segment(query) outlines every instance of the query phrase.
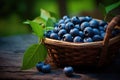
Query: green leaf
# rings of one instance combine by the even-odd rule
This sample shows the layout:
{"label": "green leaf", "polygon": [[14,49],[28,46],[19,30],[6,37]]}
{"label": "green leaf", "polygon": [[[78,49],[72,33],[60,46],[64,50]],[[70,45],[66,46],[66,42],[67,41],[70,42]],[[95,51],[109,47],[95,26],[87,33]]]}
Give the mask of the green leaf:
{"label": "green leaf", "polygon": [[53,17],[54,17],[58,19],[58,16],[53,12],[49,11],[49,12],[52,18]]}
{"label": "green leaf", "polygon": [[30,24],[29,21],[30,20],[27,20],[22,23],[24,24]]}
{"label": "green leaf", "polygon": [[43,39],[44,35],[44,28],[40,25],[38,25],[40,24],[32,21],[29,21],[30,25],[32,28],[32,29],[36,35],[42,39]]}
{"label": "green leaf", "polygon": [[46,27],[46,31],[51,30],[55,29],[53,28],[55,27]]}
{"label": "green leaf", "polygon": [[58,20],[54,17],[50,17],[50,18],[55,24],[57,21]]}
{"label": "green leaf", "polygon": [[54,21],[50,18],[49,17],[46,23],[46,27],[53,26],[54,28]]}
{"label": "green leaf", "polygon": [[43,9],[39,10],[41,11],[40,17],[41,17],[47,21],[49,17],[50,18],[51,17],[50,13],[47,11]]}
{"label": "green leaf", "polygon": [[40,24],[42,24],[40,23],[46,24],[46,22],[43,18],[39,17],[37,17],[32,21]]}
{"label": "green leaf", "polygon": [[58,15],[54,14],[56,13],[50,12],[49,12],[51,16],[52,17],[56,19],[57,21],[59,19]]}
{"label": "green leaf", "polygon": [[106,12],[108,13],[112,10],[119,6],[120,6],[120,1],[117,2],[112,4],[106,7],[105,8]]}
{"label": "green leaf", "polygon": [[46,47],[42,44],[34,44],[28,48],[25,52],[23,58],[22,66],[21,69],[24,70],[29,69],[35,67],[36,64],[41,61],[44,61],[47,55],[47,51]]}

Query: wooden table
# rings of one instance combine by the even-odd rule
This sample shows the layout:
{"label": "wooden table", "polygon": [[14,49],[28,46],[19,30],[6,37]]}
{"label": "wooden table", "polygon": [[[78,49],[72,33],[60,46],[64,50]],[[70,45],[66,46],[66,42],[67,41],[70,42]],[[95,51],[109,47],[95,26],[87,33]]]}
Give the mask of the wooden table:
{"label": "wooden table", "polygon": [[26,34],[28,35],[20,35],[16,36],[2,37],[0,39],[0,80],[3,79],[11,79],[9,80],[16,79],[25,79],[39,80],[37,79],[44,80],[120,80],[120,52],[119,54],[116,58],[112,65],[106,68],[105,69],[98,72],[99,71],[93,71],[83,70],[78,73],[75,72],[73,77],[70,78],[65,76],[63,73],[62,68],[54,68],[54,66],[51,67],[53,67],[51,73],[45,74],[37,71],[36,68],[35,68],[28,70],[23,70],[25,71],[20,70],[21,65],[22,61],[23,54],[26,48],[32,44],[35,43],[37,43],[37,37],[34,36],[30,34]]}

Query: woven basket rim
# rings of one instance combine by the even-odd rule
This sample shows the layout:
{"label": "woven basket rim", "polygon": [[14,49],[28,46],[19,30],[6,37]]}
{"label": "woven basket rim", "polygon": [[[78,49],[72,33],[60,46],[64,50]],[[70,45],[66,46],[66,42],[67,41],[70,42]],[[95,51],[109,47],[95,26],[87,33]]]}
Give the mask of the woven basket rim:
{"label": "woven basket rim", "polygon": [[[44,41],[45,44],[53,45],[60,46],[68,47],[72,46],[73,47],[80,47],[78,48],[83,47],[92,47],[90,46],[95,47],[100,47],[104,46],[103,43],[103,41],[90,42],[84,43],[79,43],[69,42],[57,40],[48,38],[45,38]],[[112,38],[111,38],[108,45],[110,45],[116,42],[120,41],[120,34],[116,36]]]}

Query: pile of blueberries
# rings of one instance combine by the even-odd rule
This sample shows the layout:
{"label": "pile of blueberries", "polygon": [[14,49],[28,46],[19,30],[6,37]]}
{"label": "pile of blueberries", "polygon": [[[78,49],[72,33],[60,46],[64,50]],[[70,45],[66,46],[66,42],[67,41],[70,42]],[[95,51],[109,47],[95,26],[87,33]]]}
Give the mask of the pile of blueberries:
{"label": "pile of blueberries", "polygon": [[[52,72],[51,71],[51,67],[50,64],[47,64],[43,62],[40,62],[36,64],[36,67],[39,72],[48,73]],[[72,67],[70,66],[66,67],[64,67],[63,71],[66,76],[71,77],[73,76],[73,72],[74,72]]]}
{"label": "pile of blueberries", "polygon": [[51,66],[48,64],[43,63],[45,62],[38,62],[36,65],[37,70],[40,72],[46,73],[50,73],[51,71]]}
{"label": "pile of blueberries", "polygon": [[[45,33],[45,37],[53,39],[65,41],[72,42],[92,42],[99,41],[103,40],[105,35],[106,30],[108,23],[103,20],[97,20],[89,16],[82,16],[80,17],[74,16],[70,18],[69,16],[62,16],[64,17],[57,22],[59,23],[55,23],[54,28],[53,30],[46,31]],[[112,37],[116,36],[119,32],[120,34],[120,30],[118,29],[114,29],[112,32]]]}

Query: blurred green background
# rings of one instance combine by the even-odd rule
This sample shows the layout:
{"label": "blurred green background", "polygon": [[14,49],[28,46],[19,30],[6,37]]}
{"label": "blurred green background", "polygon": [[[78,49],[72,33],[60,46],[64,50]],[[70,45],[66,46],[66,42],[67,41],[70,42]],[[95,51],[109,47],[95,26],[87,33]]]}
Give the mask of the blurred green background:
{"label": "blurred green background", "polygon": [[40,15],[40,9],[42,8],[46,10],[51,11],[57,14],[59,17],[60,18],[64,15],[70,15],[68,16],[79,15],[86,15],[91,16],[97,18],[103,19],[103,15],[101,11],[98,8],[99,3],[100,3],[105,6],[106,6],[114,2],[120,1],[118,0],[0,0],[0,36],[8,36],[12,35],[27,34],[31,32],[31,30],[28,25],[23,24],[24,21],[28,19],[30,19],[31,20]]}

